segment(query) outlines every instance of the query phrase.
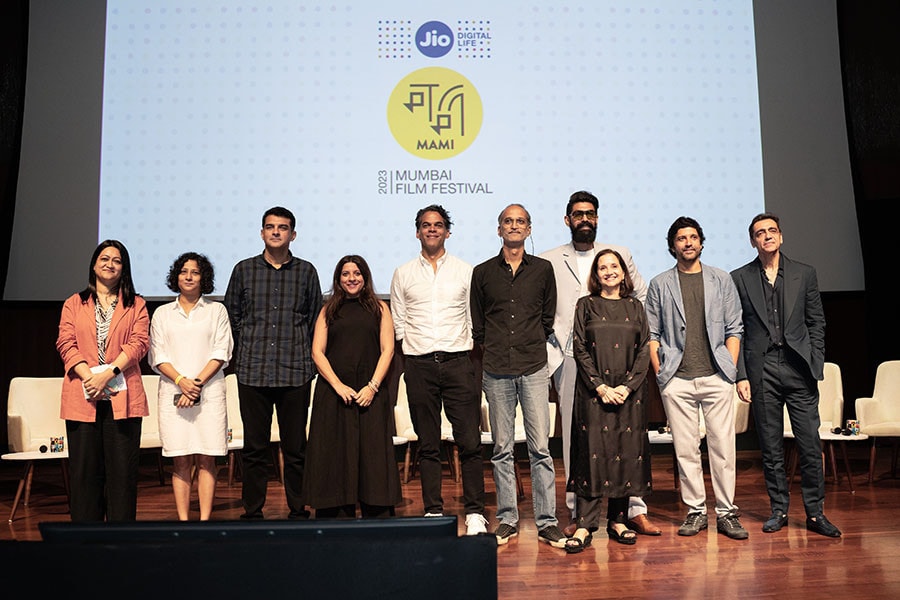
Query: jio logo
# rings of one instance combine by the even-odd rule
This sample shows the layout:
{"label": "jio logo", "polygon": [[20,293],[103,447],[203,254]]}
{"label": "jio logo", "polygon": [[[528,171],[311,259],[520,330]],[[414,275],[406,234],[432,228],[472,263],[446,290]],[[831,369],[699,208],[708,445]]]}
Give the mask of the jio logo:
{"label": "jio logo", "polygon": [[420,26],[415,37],[416,45],[421,53],[431,58],[439,58],[449,53],[453,45],[453,34],[451,29],[445,24],[439,21],[429,21]]}

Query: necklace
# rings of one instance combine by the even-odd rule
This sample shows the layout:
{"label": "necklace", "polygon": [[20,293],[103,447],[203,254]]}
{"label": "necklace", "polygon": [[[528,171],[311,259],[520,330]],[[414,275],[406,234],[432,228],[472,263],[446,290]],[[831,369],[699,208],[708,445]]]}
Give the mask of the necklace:
{"label": "necklace", "polygon": [[117,299],[118,293],[97,293],[98,302],[104,310],[108,309],[111,304]]}

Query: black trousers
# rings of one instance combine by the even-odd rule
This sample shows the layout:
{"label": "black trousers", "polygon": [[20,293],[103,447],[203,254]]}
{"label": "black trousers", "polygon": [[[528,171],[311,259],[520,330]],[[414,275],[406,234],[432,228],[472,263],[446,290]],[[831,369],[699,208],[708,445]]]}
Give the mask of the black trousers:
{"label": "black trousers", "polygon": [[[601,521],[603,497],[584,497],[576,494],[576,510],[578,527],[587,529],[592,532],[597,531]],[[626,523],[629,498],[627,497],[615,498],[609,497],[606,518],[611,521],[622,523]]]}
{"label": "black trousers", "polygon": [[268,478],[268,462],[270,451],[273,408],[277,414],[284,465],[284,485],[290,518],[310,518],[301,494],[305,462],[306,444],[306,424],[310,399],[311,383],[295,387],[258,387],[239,384],[240,410],[244,428],[242,501],[244,510],[243,518],[262,518],[266,497]]}
{"label": "black trousers", "polygon": [[70,495],[70,512],[72,521],[132,521],[136,519],[137,495],[142,417],[114,420],[110,401],[98,401],[96,421],[92,423],[66,420],[66,429],[69,455]]}
{"label": "black trousers", "polygon": [[761,449],[764,476],[772,511],[788,514],[790,489],[784,458],[784,407],[786,406],[792,428],[799,459],[802,498],[807,516],[812,517],[822,514],[825,494],[821,443],[819,435],[820,419],[818,410],[819,398],[817,382],[812,376],[804,359],[788,348],[770,350],[764,355],[763,390],[751,390],[753,397],[751,405]]}
{"label": "black trousers", "polygon": [[452,426],[454,440],[459,449],[463,497],[466,514],[482,514],[484,510],[484,482],[481,440],[481,396],[475,380],[474,368],[467,352],[445,356],[441,353],[419,357],[406,355],[405,360],[405,378],[411,418],[418,438],[423,500],[425,512],[440,513],[444,510],[441,492],[441,406]]}

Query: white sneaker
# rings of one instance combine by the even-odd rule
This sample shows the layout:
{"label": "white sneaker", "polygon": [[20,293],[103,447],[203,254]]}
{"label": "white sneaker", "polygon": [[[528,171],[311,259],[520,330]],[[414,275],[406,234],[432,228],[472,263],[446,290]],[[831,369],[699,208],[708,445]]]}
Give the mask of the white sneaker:
{"label": "white sneaker", "polygon": [[471,536],[486,533],[487,520],[480,514],[474,513],[466,515],[466,526],[467,530],[466,535]]}
{"label": "white sneaker", "polygon": [[428,512],[423,516],[428,517],[443,517],[443,513],[436,513]]}

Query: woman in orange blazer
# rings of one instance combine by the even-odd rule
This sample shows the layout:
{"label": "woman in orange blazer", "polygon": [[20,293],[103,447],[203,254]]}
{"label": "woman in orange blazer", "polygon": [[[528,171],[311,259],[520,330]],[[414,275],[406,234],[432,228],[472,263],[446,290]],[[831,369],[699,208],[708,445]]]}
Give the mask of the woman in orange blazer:
{"label": "woman in orange blazer", "polygon": [[66,370],[62,391],[60,417],[65,420],[68,440],[70,479],[70,513],[73,521],[127,521],[136,519],[137,486],[142,418],[150,413],[142,383],[140,362],[149,349],[149,317],[145,301],[134,292],[128,251],[118,240],[106,240],[98,245],[91,258],[88,288],[67,298],[62,310],[56,346]]}

